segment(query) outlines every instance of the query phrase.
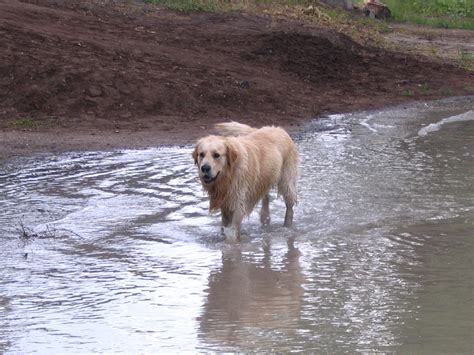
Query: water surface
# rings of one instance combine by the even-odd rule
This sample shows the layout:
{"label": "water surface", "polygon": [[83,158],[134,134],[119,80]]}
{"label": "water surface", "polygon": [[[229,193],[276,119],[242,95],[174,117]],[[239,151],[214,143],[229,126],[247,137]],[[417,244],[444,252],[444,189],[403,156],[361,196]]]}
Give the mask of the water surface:
{"label": "water surface", "polygon": [[[310,351],[317,353],[368,352],[473,353],[473,339],[474,167],[474,98],[460,98],[377,111],[333,116],[312,123],[297,139],[301,155],[299,204],[295,213],[295,228],[283,229],[284,205],[274,194],[271,206],[272,226],[261,227],[257,212],[244,222],[242,243],[228,243],[219,236],[219,216],[207,213],[207,198],[200,187],[191,158],[191,147],[80,153],[34,157],[4,164],[0,169],[0,353],[53,353],[260,352]],[[29,238],[21,238],[22,226]]]}

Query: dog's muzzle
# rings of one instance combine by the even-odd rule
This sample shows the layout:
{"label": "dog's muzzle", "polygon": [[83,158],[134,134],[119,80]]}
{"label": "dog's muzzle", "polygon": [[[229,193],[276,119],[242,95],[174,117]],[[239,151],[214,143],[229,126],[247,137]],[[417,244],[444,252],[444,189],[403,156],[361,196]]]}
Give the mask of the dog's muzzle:
{"label": "dog's muzzle", "polygon": [[219,173],[218,173],[214,176],[212,176],[211,171],[211,166],[208,164],[203,164],[200,168],[202,181],[207,184],[211,183],[218,177]]}
{"label": "dog's muzzle", "polygon": [[202,180],[205,184],[209,184],[216,180],[219,175],[220,172],[218,172],[214,177],[212,174],[210,165],[206,164],[205,164],[200,167],[201,174],[201,178]]}
{"label": "dog's muzzle", "polygon": [[215,181],[219,175],[220,173],[219,171],[215,176],[211,176],[209,173],[205,173],[201,175],[201,178],[204,183],[209,184]]}

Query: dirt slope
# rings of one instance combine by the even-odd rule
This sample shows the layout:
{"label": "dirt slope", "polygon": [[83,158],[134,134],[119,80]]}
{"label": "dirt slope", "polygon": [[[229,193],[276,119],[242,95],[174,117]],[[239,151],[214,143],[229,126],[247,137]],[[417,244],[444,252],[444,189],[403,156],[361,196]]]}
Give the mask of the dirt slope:
{"label": "dirt slope", "polygon": [[[452,66],[431,62],[415,57],[364,47],[354,42],[349,37],[328,30],[289,21],[239,14],[213,14],[203,13],[179,14],[130,2],[100,5],[89,2],[77,5],[72,1],[30,1],[0,0],[0,136],[4,144],[20,148],[24,145],[66,148],[82,134],[78,142],[88,142],[84,135],[91,136],[92,148],[107,142],[112,146],[131,146],[188,141],[202,134],[214,122],[231,119],[257,125],[278,124],[289,128],[296,127],[311,118],[325,113],[370,108],[417,99],[426,99],[474,93],[474,75]],[[50,137],[52,146],[40,137]],[[45,136],[32,136],[32,133],[44,132]]]}

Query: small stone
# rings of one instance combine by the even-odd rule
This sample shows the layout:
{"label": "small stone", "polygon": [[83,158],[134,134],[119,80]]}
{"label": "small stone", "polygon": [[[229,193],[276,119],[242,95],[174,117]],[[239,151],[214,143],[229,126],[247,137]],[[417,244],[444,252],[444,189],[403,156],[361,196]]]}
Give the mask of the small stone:
{"label": "small stone", "polygon": [[92,86],[87,89],[87,94],[92,97],[97,97],[102,95],[102,89],[101,91],[100,87],[94,86]]}

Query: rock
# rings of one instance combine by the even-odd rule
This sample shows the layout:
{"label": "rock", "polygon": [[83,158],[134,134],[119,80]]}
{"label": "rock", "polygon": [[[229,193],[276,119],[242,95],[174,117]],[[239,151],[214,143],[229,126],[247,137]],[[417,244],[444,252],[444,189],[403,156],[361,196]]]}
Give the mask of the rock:
{"label": "rock", "polygon": [[91,96],[92,97],[97,97],[102,95],[102,91],[100,87],[96,86],[90,86],[87,90],[87,95]]}
{"label": "rock", "polygon": [[363,11],[366,16],[369,17],[386,20],[385,19],[391,18],[391,11],[386,5],[375,0],[368,0],[363,8]]}

